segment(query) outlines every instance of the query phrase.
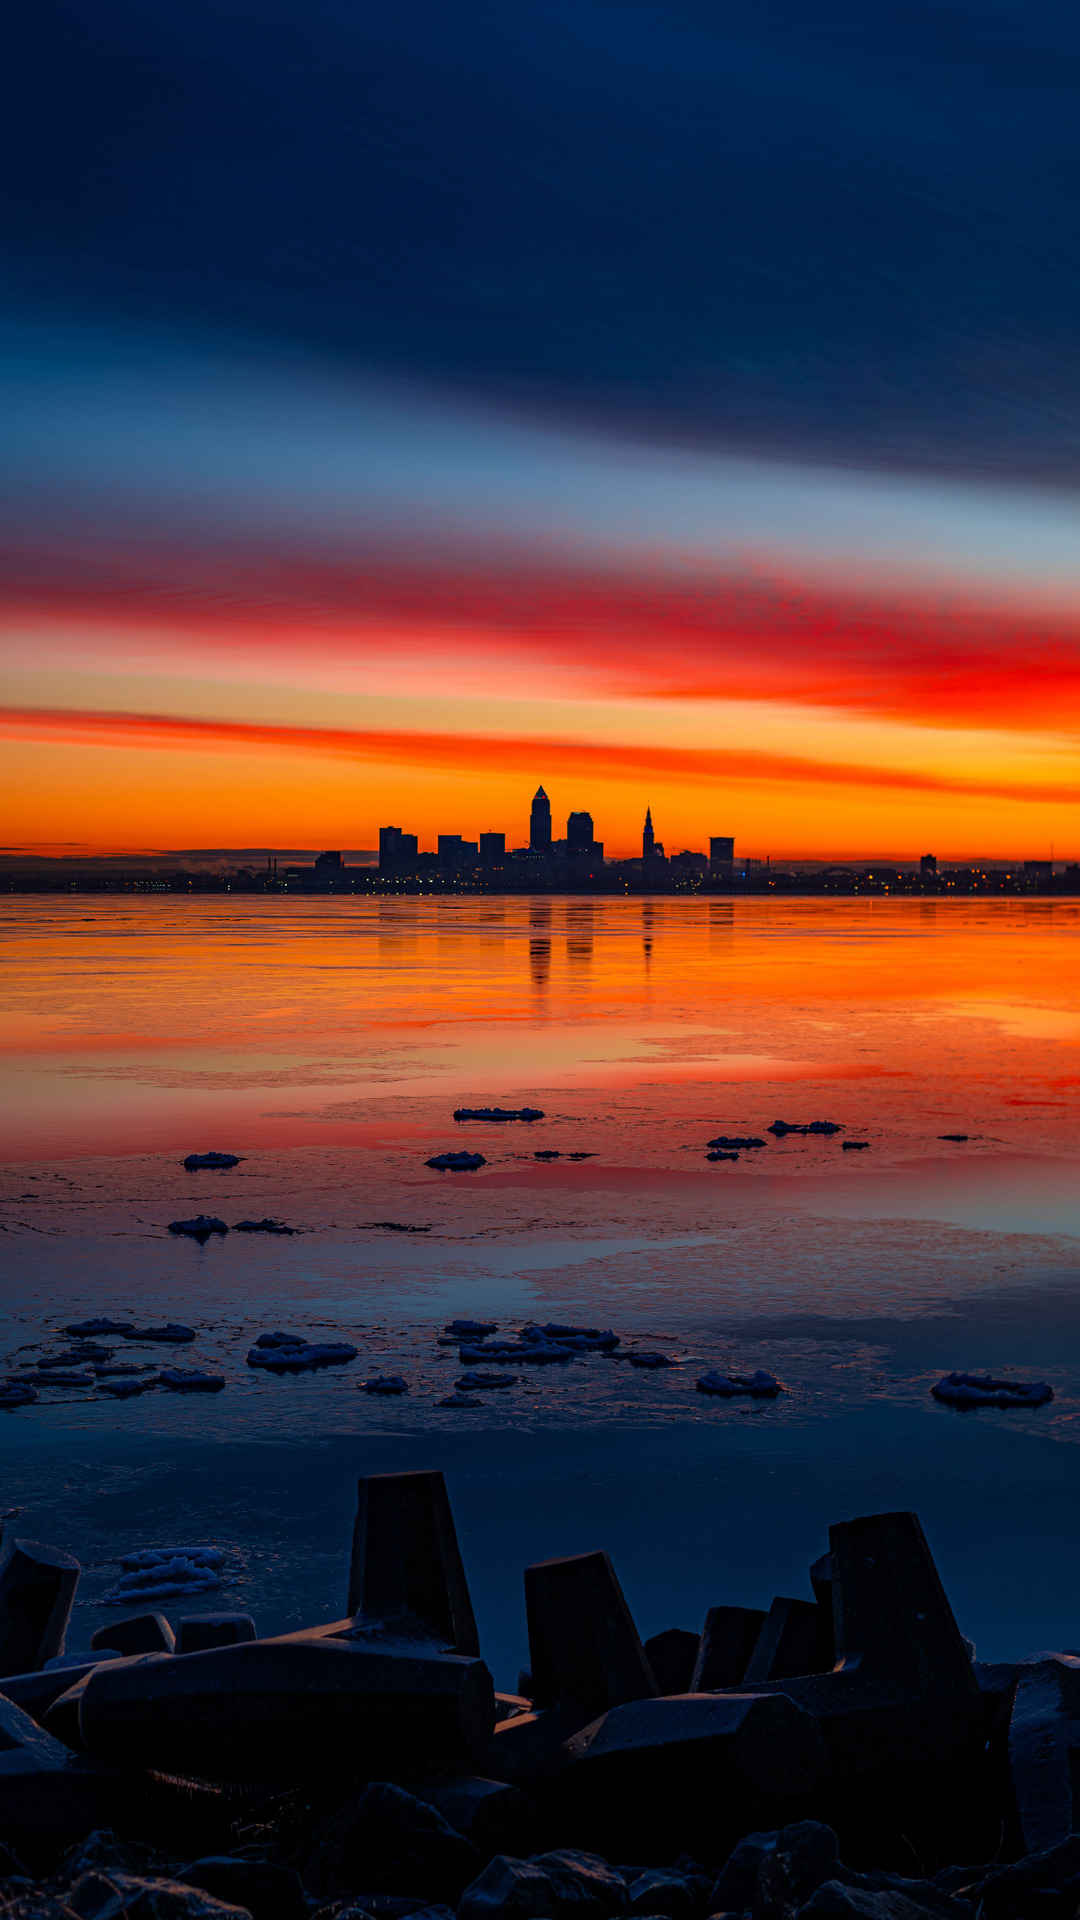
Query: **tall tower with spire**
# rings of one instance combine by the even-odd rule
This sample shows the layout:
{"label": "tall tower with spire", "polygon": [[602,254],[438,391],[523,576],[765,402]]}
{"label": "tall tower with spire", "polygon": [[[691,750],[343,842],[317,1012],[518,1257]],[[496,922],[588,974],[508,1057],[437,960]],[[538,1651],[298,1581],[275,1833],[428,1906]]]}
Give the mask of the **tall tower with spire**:
{"label": "tall tower with spire", "polygon": [[541,784],[532,801],[530,815],[530,849],[535,852],[549,854],[552,846],[552,822],[550,802]]}
{"label": "tall tower with spire", "polygon": [[651,815],[651,807],[648,807],[645,818],[642,840],[642,856],[643,862],[647,863],[653,859],[655,854],[655,838]]}

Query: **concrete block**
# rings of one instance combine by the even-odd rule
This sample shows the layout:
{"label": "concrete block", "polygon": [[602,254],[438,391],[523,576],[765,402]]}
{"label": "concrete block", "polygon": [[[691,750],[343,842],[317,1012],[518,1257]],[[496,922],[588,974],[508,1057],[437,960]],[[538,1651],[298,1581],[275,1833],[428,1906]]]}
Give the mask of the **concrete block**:
{"label": "concrete block", "polygon": [[495,1722],[490,1673],[480,1660],[446,1653],[432,1643],[367,1638],[355,1627],[341,1636],[316,1630],[176,1657],[158,1656],[100,1667],[87,1678],[79,1718],[86,1750],[102,1763],[145,1767],[212,1780],[291,1780],[348,1770],[354,1777],[407,1779],[420,1771],[471,1772],[486,1752]]}
{"label": "concrete block", "polygon": [[689,1690],[696,1693],[740,1687],[746,1667],[766,1620],[764,1610],[733,1606],[717,1606],[707,1612],[699,1644],[698,1654]]}
{"label": "concrete block", "polygon": [[1036,1853],[1058,1845],[1080,1828],[1080,1657],[1055,1655],[1018,1667],[1008,1731],[1009,1775],[1021,1852]]}
{"label": "concrete block", "polygon": [[595,1552],[533,1564],[525,1570],[525,1595],[534,1696],[537,1706],[571,1706],[581,1713],[580,1724],[624,1702],[655,1696],[656,1683],[608,1554]]}
{"label": "concrete block", "polygon": [[126,1655],[154,1652],[172,1653],[176,1647],[176,1636],[166,1617],[159,1612],[148,1612],[110,1623],[94,1632],[90,1642],[91,1650],[110,1650]]}
{"label": "concrete block", "polygon": [[0,1835],[8,1846],[34,1870],[42,1861],[50,1861],[93,1828],[108,1823],[109,1785],[77,1762],[68,1750],[5,1697],[0,1696]]}
{"label": "concrete block", "polygon": [[176,1634],[176,1652],[181,1655],[249,1642],[257,1638],[254,1620],[249,1615],[240,1613],[212,1613],[185,1617],[179,1622]]}
{"label": "concrete block", "polygon": [[691,1690],[701,1636],[687,1629],[669,1628],[649,1638],[644,1644],[644,1650],[660,1694],[684,1693]]}
{"label": "concrete block", "polygon": [[480,1643],[443,1474],[432,1471],[371,1475],[359,1479],[347,1608],[349,1615],[388,1621],[411,1616],[459,1655],[478,1655]]}
{"label": "concrete block", "polygon": [[615,1708],[566,1742],[568,1765],[551,1789],[571,1837],[595,1835],[591,1842],[613,1858],[670,1858],[684,1850],[700,1858],[754,1828],[781,1825],[788,1814],[799,1812],[826,1775],[827,1759],[823,1738],[811,1715],[783,1696],[743,1692],[642,1700]]}
{"label": "concrete block", "polygon": [[833,1636],[831,1618],[824,1618],[817,1602],[776,1596],[771,1605],[743,1674],[742,1685],[748,1688],[763,1680],[782,1679],[827,1671],[832,1665]]}
{"label": "concrete block", "polygon": [[0,1674],[20,1674],[42,1667],[46,1660],[63,1653],[66,1630],[81,1569],[78,1561],[70,1554],[36,1541],[13,1538],[5,1541],[0,1556]]}

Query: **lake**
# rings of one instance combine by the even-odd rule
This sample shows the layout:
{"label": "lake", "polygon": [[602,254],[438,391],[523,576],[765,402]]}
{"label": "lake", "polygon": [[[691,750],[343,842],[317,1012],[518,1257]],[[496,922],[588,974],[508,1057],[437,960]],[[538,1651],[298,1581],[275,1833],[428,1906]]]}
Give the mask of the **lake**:
{"label": "lake", "polygon": [[[874,1508],[914,1505],[923,1516],[965,1628],[988,1656],[1074,1641],[1080,1387],[1080,904],[1069,901],[138,897],[11,898],[0,902],[0,1336],[8,1367],[25,1362],[66,1320],[99,1313],[188,1321],[199,1336],[178,1358],[225,1372],[225,1392],[196,1399],[156,1392],[118,1405],[72,1388],[0,1417],[6,1496],[22,1529],[70,1546],[88,1565],[78,1631],[93,1629],[119,1548],[198,1534],[234,1548],[223,1605],[249,1605],[272,1628],[340,1612],[355,1474],[398,1464],[446,1467],[492,1663],[504,1683],[524,1651],[519,1569],[525,1560],[599,1544],[610,1547],[644,1631],[698,1622],[706,1604],[803,1591],[827,1521]],[[453,1315],[597,1323],[678,1362],[657,1374],[597,1356],[542,1370],[467,1410],[440,1409],[458,1369],[435,1335]],[[1055,1401],[1039,1412],[955,1414],[930,1399],[932,1381],[951,1368],[1004,1368],[1053,1382]],[[311,1377],[266,1378],[244,1364],[253,1336],[279,1326],[353,1341],[358,1361]],[[774,1403],[707,1401],[694,1382],[711,1366],[772,1369],[787,1389]],[[168,1234],[169,1221],[199,1213],[287,1221],[295,1237],[229,1234],[202,1247]],[[454,1124],[455,1106],[542,1107],[533,1125]],[[425,1159],[464,1145],[486,1156],[480,1172],[436,1174]],[[733,1162],[708,1162],[705,1143],[721,1133],[765,1138]],[[230,1172],[185,1173],[183,1155],[212,1148],[244,1156]],[[375,1372],[402,1373],[411,1391],[389,1402],[357,1390]],[[775,1120],[835,1120],[839,1134],[775,1138]]]}

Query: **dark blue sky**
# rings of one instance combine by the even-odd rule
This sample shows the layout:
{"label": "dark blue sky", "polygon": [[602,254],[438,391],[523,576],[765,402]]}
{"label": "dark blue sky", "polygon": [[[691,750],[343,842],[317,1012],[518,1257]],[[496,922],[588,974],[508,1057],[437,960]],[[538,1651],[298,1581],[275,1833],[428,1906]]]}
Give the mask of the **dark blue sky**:
{"label": "dark blue sky", "polygon": [[292,345],[365,369],[390,369],[648,433],[849,459],[1074,479],[1080,469],[1080,146],[1080,16],[1074,6],[865,0],[777,0],[755,7],[555,0],[541,6],[414,0],[375,9],[351,0],[36,0],[9,38],[3,248],[17,300]]}

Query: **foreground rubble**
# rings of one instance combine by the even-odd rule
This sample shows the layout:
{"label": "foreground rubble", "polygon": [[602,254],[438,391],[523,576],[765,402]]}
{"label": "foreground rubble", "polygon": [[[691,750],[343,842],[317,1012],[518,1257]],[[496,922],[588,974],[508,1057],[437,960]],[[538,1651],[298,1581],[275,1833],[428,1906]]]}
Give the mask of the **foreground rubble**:
{"label": "foreground rubble", "polygon": [[84,1658],[63,1651],[80,1569],[72,1556],[29,1540],[7,1540],[0,1563],[0,1825],[0,1920],[409,1920],[703,1920],[734,1913],[760,1920],[1058,1920],[1080,1910],[1080,1658],[1061,1653],[987,1667],[962,1638],[916,1516],[879,1513],[835,1524],[801,1595],[782,1595],[758,1609],[716,1603],[699,1633],[674,1625],[643,1643],[609,1556],[598,1551],[527,1567],[524,1592],[530,1664],[519,1695],[498,1694],[485,1664],[443,1475],[414,1472],[361,1478],[344,1617],[294,1633],[263,1637],[247,1614],[206,1614],[177,1622],[146,1610],[100,1631]]}

